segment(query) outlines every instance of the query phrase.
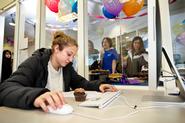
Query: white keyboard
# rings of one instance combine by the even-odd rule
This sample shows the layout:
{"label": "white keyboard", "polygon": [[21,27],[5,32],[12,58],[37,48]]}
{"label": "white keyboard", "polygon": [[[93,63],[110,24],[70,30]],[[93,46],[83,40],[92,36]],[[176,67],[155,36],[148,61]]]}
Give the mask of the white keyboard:
{"label": "white keyboard", "polygon": [[121,94],[121,91],[116,91],[118,92],[108,92],[102,93],[102,95],[96,98],[90,99],[87,100],[79,104],[79,106],[91,107],[104,108],[105,107],[114,100]]}

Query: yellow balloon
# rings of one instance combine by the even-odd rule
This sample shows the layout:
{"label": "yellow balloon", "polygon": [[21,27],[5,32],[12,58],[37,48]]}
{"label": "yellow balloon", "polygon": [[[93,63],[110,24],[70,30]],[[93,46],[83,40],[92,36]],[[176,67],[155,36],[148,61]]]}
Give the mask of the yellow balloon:
{"label": "yellow balloon", "polygon": [[172,26],[172,30],[175,35],[178,35],[185,31],[185,25],[178,23],[177,23]]}
{"label": "yellow balloon", "polygon": [[126,16],[131,16],[135,14],[141,10],[144,4],[144,0],[129,0],[128,2],[124,3],[123,8],[124,9],[122,9]]}

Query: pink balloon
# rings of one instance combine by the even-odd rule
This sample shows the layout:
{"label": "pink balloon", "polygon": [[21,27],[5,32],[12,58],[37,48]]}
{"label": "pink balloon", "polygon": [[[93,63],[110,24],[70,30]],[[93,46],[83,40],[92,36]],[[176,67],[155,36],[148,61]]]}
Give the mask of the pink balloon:
{"label": "pink balloon", "polygon": [[60,0],[45,0],[45,3],[48,8],[53,12],[58,13],[58,5]]}
{"label": "pink balloon", "polygon": [[176,37],[176,41],[184,45],[185,45],[185,32],[182,33]]}
{"label": "pink balloon", "polygon": [[114,15],[117,16],[118,16],[121,11],[123,7],[123,3],[119,3],[121,2],[118,0],[103,0],[103,4],[105,8],[109,13]]}

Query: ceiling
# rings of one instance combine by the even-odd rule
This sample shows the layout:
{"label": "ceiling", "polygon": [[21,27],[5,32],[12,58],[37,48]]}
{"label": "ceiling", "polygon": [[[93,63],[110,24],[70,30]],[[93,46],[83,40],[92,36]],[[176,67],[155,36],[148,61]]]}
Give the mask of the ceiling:
{"label": "ceiling", "polygon": [[14,2],[17,0],[0,0],[0,13],[7,9],[8,7],[9,6]]}
{"label": "ceiling", "polygon": [[[95,16],[103,16],[101,10],[102,12],[102,0],[88,0],[88,14],[92,16],[89,16],[89,25],[90,23],[89,30],[90,28],[94,28],[96,27],[100,24],[105,24],[107,23],[102,23],[100,22],[105,22],[105,19],[98,20],[100,19],[95,18]],[[77,27],[77,21],[72,21],[65,23],[61,23],[58,19],[57,20],[58,16],[56,13],[52,12],[46,7],[46,27],[51,28],[57,28],[57,27],[61,29],[72,29],[75,27]],[[26,17],[26,21],[27,23],[35,25],[36,21],[36,4],[37,0],[24,0],[23,4],[25,7],[24,14],[25,12]],[[9,23],[10,22],[13,20],[15,20],[15,13],[6,15],[5,35],[8,37],[12,37],[14,34],[14,27],[10,26]],[[0,0],[0,4],[1,2],[2,1],[3,1],[4,5],[8,5],[8,1],[11,2],[12,2],[15,0]],[[107,21],[108,25],[111,23],[115,23],[112,21]],[[51,26],[54,25],[53,27]]]}

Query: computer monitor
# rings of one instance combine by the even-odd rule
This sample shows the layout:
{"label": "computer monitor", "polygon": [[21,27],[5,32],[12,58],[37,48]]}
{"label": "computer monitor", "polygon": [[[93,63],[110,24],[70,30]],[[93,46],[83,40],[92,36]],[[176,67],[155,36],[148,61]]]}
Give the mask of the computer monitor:
{"label": "computer monitor", "polygon": [[162,59],[162,53],[163,53],[168,64],[171,70],[175,77],[176,81],[176,85],[179,89],[180,90],[180,94],[185,100],[185,86],[181,77],[177,69],[174,64],[173,60],[171,59],[170,58],[168,54],[165,49],[165,48],[162,47],[162,36],[161,19],[161,15],[159,3],[159,0],[156,0],[156,44],[157,52],[156,50],[157,58],[156,56],[157,69],[156,67],[157,71],[157,82],[158,82],[157,84],[158,86],[162,84],[161,83],[159,79],[161,76]]}
{"label": "computer monitor", "polygon": [[156,1],[156,50],[157,48],[156,52],[157,56],[156,58],[157,62],[156,60],[157,66],[156,70],[157,72],[157,84],[158,86],[162,84],[161,83],[159,79],[161,75],[161,68],[162,64],[161,66],[162,60],[162,36],[161,32],[162,34],[161,29],[161,17],[159,5],[159,1],[157,0]]}

